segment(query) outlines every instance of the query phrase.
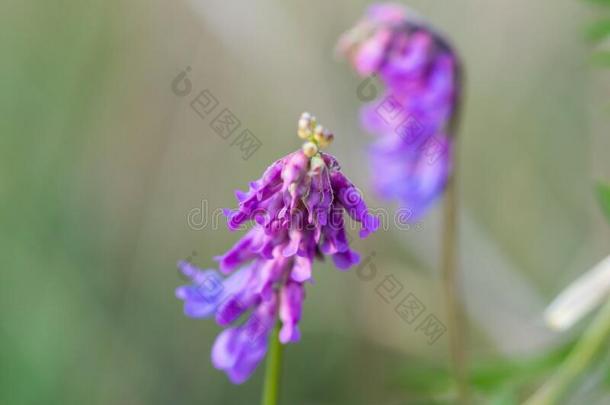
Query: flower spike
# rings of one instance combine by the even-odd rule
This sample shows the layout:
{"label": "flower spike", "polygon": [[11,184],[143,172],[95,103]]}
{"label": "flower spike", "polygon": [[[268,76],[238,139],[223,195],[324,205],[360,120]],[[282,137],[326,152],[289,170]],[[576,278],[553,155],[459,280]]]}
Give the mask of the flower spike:
{"label": "flower spike", "polygon": [[212,350],[212,361],[215,367],[226,372],[232,382],[238,384],[247,380],[267,353],[272,331],[277,323],[281,324],[278,336],[282,344],[297,342],[301,336],[299,326],[305,294],[305,283],[313,281],[313,265],[316,258],[331,257],[337,268],[342,270],[350,268],[359,261],[359,255],[350,249],[343,212],[360,224],[362,238],[375,231],[379,225],[379,219],[371,214],[356,188],[342,172],[337,160],[331,155],[320,151],[332,142],[332,133],[317,123],[316,118],[305,112],[298,121],[298,136],[306,141],[302,148],[276,161],[265,171],[260,179],[251,183],[248,192],[238,192],[238,209],[226,211],[229,230],[236,230],[248,222],[255,225],[236,244],[223,255],[216,258],[220,272],[226,274],[225,279],[215,270],[202,270],[187,262],[179,262],[178,267],[192,282],[175,290],[177,297],[184,301],[184,311],[187,316],[197,318],[215,317],[218,324],[226,328],[217,338]]}
{"label": "flower spike", "polygon": [[369,151],[372,182],[376,191],[382,198],[396,200],[412,212],[411,221],[417,221],[442,194],[452,169],[452,151],[461,90],[461,71],[458,57],[446,40],[410,10],[398,4],[374,4],[367,11],[363,19],[339,39],[338,50],[348,58],[355,71],[362,77],[376,76],[386,88],[380,97],[363,107],[361,114],[362,127],[378,136]]}

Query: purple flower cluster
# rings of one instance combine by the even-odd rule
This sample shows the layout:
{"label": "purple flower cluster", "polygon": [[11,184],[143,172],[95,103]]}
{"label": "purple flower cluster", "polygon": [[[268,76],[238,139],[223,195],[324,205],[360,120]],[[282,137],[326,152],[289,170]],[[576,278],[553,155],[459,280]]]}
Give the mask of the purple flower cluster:
{"label": "purple flower cluster", "polygon": [[229,229],[236,230],[248,223],[255,225],[227,252],[218,258],[220,272],[230,276],[224,279],[214,270],[203,271],[188,262],[179,262],[179,268],[193,283],[177,288],[176,296],[183,300],[186,315],[195,318],[216,317],[217,323],[227,328],[217,337],[212,350],[212,361],[215,367],[226,372],[232,382],[239,383],[246,381],[266,354],[271,333],[277,323],[282,323],[278,338],[284,344],[300,340],[299,324],[305,292],[304,283],[312,280],[312,265],[315,258],[331,256],[338,269],[347,269],[359,261],[359,255],[350,249],[343,216],[344,211],[354,220],[361,224],[360,236],[365,237],[379,227],[379,219],[371,215],[356,188],[342,173],[336,159],[330,155],[318,151],[314,141],[308,147],[288,155],[272,164],[259,180],[252,182],[247,192],[237,191],[238,209],[226,211]]}
{"label": "purple flower cluster", "polygon": [[402,205],[412,211],[412,220],[417,220],[442,193],[451,171],[452,161],[451,122],[456,112],[459,96],[460,71],[457,57],[445,41],[404,7],[394,4],[377,4],[370,7],[362,20],[342,37],[339,43],[339,50],[347,55],[356,71],[363,76],[376,75],[385,86],[385,93],[378,99],[363,107],[361,117],[363,128],[379,136],[370,151],[371,167],[374,187],[382,198],[401,200]]}

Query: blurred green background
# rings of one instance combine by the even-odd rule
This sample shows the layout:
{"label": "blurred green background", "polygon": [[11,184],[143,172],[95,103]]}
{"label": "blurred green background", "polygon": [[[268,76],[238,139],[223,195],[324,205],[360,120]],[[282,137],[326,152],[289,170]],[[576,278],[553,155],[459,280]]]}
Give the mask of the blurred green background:
{"label": "blurred green background", "polygon": [[[331,151],[340,159],[345,173],[365,191],[368,178],[362,152],[370,139],[358,126],[357,78],[346,63],[333,57],[334,41],[364,13],[366,1],[239,1],[4,0],[0,4],[0,261],[0,404],[252,404],[258,401],[262,371],[237,388],[209,363],[210,348],[219,329],[213,322],[186,319],[173,291],[182,281],[174,268],[177,260],[189,257],[200,267],[213,267],[212,257],[225,251],[240,236],[209,223],[198,230],[188,223],[189,211],[236,206],[233,190],[258,177],[270,162],[299,147],[295,124],[301,111],[313,111],[337,136]],[[494,359],[524,359],[543,355],[570,339],[549,333],[542,324],[541,310],[562,287],[609,252],[610,236],[592,195],[593,179],[610,179],[608,124],[609,74],[591,68],[583,29],[595,17],[596,9],[574,0],[459,1],[421,0],[408,3],[451,37],[465,61],[467,82],[459,161],[460,179],[462,280],[469,321],[470,354],[473,367],[492,360],[493,371],[481,371],[475,402],[508,404],[522,393],[511,378],[497,377],[498,371],[510,366]],[[283,404],[328,404],[383,405],[442,403],[450,387],[446,377],[447,337],[429,345],[425,337],[405,322],[375,293],[384,276],[393,275],[426,306],[426,311],[444,320],[438,274],[439,207],[411,230],[390,228],[354,245],[366,256],[373,253],[378,276],[369,283],[322,262],[315,269],[316,284],[309,287],[302,324],[303,340],[287,349]],[[194,94],[206,88],[263,142],[250,160],[209,127],[213,116],[202,119],[189,106]],[[181,98],[172,92],[170,83],[189,65],[193,94]],[[602,385],[584,403],[609,403]],[[543,373],[554,360],[547,358],[531,367]],[[396,209],[367,195],[372,207]],[[577,393],[571,401],[583,403]]]}

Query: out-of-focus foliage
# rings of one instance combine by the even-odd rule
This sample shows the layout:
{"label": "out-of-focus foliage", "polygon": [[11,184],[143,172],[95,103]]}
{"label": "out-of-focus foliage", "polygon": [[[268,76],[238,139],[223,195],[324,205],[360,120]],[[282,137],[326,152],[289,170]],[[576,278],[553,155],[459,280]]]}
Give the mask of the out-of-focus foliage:
{"label": "out-of-focus foliage", "polygon": [[[495,404],[517,404],[519,398],[523,398],[530,389],[552,373],[564,360],[574,344],[570,342],[538,355],[519,359],[511,359],[507,358],[480,360],[469,366],[470,378],[470,386],[473,390],[473,396],[483,401],[490,401]],[[450,372],[447,368],[432,365],[424,361],[410,360],[408,366],[403,368],[396,380],[399,386],[415,398],[440,398],[447,397],[454,398],[455,385]]]}
{"label": "out-of-focus foliage", "polygon": [[597,186],[597,193],[598,199],[600,203],[601,209],[610,222],[610,185],[605,184],[600,182]]}
{"label": "out-of-focus foliage", "polygon": [[591,25],[587,28],[586,35],[587,39],[594,42],[600,41],[610,36],[610,20],[600,20]]}
{"label": "out-of-focus foliage", "polygon": [[600,8],[600,12],[605,11],[606,16],[603,17],[589,26],[586,31],[586,35],[587,39],[595,44],[605,42],[599,46],[606,45],[605,49],[595,50],[591,57],[591,60],[594,65],[604,67],[610,67],[610,52],[607,48],[607,44],[610,37],[610,1],[606,0],[588,0]]}

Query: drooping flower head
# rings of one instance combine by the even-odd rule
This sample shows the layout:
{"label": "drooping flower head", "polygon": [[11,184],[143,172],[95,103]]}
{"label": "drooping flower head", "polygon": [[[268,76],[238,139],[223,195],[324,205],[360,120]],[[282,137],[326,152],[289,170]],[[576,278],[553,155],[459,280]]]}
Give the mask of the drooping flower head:
{"label": "drooping flower head", "polygon": [[339,51],[346,55],[359,75],[365,77],[376,76],[386,88],[383,95],[363,107],[361,114],[362,125],[368,131],[379,136],[370,149],[370,158],[373,184],[380,197],[397,200],[412,212],[411,220],[417,220],[443,191],[452,167],[452,127],[457,113],[460,91],[460,66],[456,55],[446,41],[409,10],[397,4],[375,4],[368,9],[364,18],[353,28],[344,34],[338,44]]}
{"label": "drooping flower head", "polygon": [[299,323],[306,282],[312,281],[312,268],[314,259],[330,256],[339,269],[347,269],[359,261],[359,255],[350,249],[343,212],[361,225],[360,236],[365,237],[379,227],[379,221],[369,211],[356,187],[344,176],[336,158],[319,150],[331,144],[334,135],[316,123],[316,118],[304,112],[299,121],[298,134],[306,142],[301,149],[278,160],[267,169],[259,180],[252,182],[247,192],[236,191],[239,208],[226,211],[229,229],[236,230],[249,223],[254,225],[230,250],[217,258],[220,272],[229,276],[224,278],[215,270],[202,271],[189,262],[179,262],[179,269],[191,280],[191,284],[177,288],[176,296],[183,300],[186,315],[195,318],[216,317],[217,323],[227,328],[217,337],[212,350],[212,361],[215,367],[225,371],[232,382],[241,383],[246,381],[266,354],[271,332],[276,324],[280,324],[279,338],[282,344],[299,341],[300,336]]}

